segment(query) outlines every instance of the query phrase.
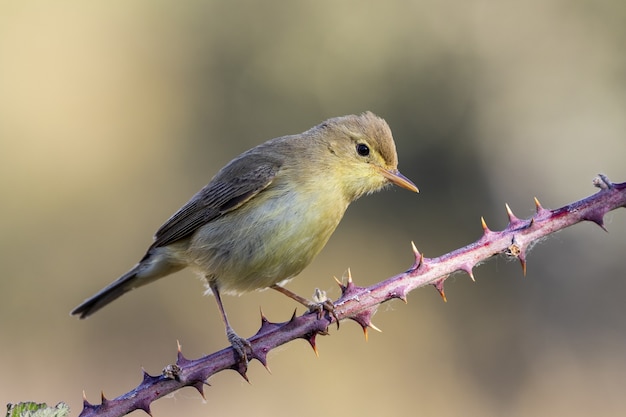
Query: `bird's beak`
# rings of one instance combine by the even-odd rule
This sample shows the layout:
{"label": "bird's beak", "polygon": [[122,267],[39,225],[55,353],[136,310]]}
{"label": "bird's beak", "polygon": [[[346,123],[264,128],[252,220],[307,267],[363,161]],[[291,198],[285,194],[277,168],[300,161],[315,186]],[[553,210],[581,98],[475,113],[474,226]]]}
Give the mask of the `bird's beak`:
{"label": "bird's beak", "polygon": [[419,191],[415,184],[410,180],[398,171],[397,169],[387,170],[383,168],[379,168],[380,173],[386,178],[394,184],[401,187],[409,190],[415,192],[419,193]]}

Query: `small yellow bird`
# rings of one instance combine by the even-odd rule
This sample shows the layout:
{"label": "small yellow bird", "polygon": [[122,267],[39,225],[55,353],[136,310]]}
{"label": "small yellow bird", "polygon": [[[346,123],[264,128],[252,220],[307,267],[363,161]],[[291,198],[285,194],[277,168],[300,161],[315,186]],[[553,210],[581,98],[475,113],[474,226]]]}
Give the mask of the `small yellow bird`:
{"label": "small yellow bird", "polygon": [[142,286],[187,267],[192,268],[204,277],[217,302],[229,341],[242,360],[246,360],[246,348],[250,343],[237,335],[229,323],[219,294],[239,294],[258,289],[273,288],[310,307],[314,304],[280,286],[301,272],[322,249],[342,218],[349,204],[363,195],[377,191],[391,183],[418,193],[417,187],[397,170],[396,149],[388,123],[370,112],[361,114],[332,118],[300,134],[275,138],[244,152],[221,169],[208,184],[158,229],[154,241],[141,261],[128,272],[74,309],[71,314],[85,318],[132,289]]}

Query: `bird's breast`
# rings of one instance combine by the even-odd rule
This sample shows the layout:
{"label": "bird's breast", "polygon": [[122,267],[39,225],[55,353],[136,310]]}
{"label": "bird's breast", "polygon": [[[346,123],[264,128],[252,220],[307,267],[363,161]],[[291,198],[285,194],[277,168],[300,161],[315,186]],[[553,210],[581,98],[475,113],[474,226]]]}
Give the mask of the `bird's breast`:
{"label": "bird's breast", "polygon": [[222,292],[239,293],[267,287],[294,276],[301,272],[322,249],[336,228],[349,203],[341,195],[328,190],[324,192],[304,192],[300,190],[283,190],[276,188],[261,193],[244,205],[200,228],[191,239],[188,254],[191,265],[209,279],[217,281]]}

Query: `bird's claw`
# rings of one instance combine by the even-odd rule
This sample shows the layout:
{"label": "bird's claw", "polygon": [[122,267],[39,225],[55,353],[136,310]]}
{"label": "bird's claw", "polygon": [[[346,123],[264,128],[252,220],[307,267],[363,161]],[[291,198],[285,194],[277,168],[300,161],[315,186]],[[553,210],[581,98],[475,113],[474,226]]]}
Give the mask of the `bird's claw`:
{"label": "bird's claw", "polygon": [[235,351],[239,357],[240,361],[247,365],[248,361],[248,352],[252,352],[252,346],[248,340],[237,335],[232,329],[227,329],[227,337],[232,347]]}
{"label": "bird's claw", "polygon": [[324,312],[328,312],[328,314],[335,320],[338,330],[339,328],[339,319],[335,311],[335,307],[332,301],[327,297],[325,292],[321,290],[316,288],[313,298],[314,301],[308,305],[309,312],[317,312],[318,319],[320,319],[324,316]]}

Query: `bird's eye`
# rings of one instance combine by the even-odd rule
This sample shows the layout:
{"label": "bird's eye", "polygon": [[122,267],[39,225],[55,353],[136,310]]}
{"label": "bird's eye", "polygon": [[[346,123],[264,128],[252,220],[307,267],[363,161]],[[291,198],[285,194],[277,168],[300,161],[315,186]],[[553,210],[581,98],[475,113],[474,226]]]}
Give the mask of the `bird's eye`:
{"label": "bird's eye", "polygon": [[357,144],[356,148],[357,152],[360,156],[368,156],[370,152],[370,150],[368,146],[364,144]]}

